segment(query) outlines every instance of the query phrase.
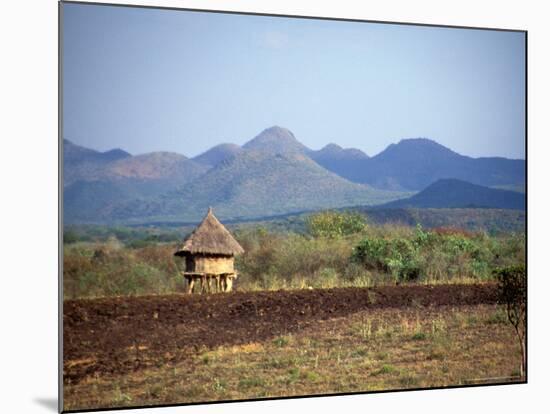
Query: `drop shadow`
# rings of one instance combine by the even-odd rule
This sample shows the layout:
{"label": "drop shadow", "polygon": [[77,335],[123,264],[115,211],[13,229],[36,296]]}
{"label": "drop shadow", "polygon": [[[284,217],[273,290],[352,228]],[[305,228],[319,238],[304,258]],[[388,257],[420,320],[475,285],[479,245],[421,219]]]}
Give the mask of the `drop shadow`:
{"label": "drop shadow", "polygon": [[57,413],[58,411],[58,399],[56,398],[34,398],[34,402],[52,411]]}

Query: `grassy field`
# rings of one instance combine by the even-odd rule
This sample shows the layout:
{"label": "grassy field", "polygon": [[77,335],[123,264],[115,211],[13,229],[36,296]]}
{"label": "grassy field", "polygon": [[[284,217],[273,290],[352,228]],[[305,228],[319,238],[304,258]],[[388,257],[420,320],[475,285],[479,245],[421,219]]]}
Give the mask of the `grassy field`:
{"label": "grassy field", "polygon": [[121,375],[98,375],[64,387],[65,410],[91,408],[199,402],[255,398],[452,386],[485,383],[519,382],[520,351],[513,329],[507,322],[504,310],[497,305],[477,305],[456,307],[372,309],[344,317],[319,321],[315,326],[260,342],[198,350],[185,361]]}

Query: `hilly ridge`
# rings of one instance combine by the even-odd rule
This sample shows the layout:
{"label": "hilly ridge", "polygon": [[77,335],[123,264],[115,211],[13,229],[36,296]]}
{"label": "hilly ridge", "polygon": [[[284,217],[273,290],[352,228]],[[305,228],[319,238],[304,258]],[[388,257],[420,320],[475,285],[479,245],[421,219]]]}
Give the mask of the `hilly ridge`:
{"label": "hilly ridge", "polygon": [[397,144],[392,144],[379,154],[374,157],[350,162],[345,170],[332,171],[352,181],[367,184],[377,188],[398,190],[417,191],[440,179],[449,178],[455,178],[481,185],[490,186],[521,184],[525,182],[525,160],[513,160],[497,157],[473,158],[461,155],[431,140],[425,138],[403,139]]}
{"label": "hilly ridge", "polygon": [[120,207],[113,212],[114,219],[149,217],[154,220],[163,217],[178,220],[198,220],[203,214],[204,210],[211,206],[215,208],[218,216],[227,219],[234,219],[240,217],[255,217],[322,208],[332,208],[358,204],[368,205],[396,198],[402,195],[376,190],[363,185],[352,183],[326,170],[304,155],[296,153],[284,153],[270,154],[263,151],[247,151],[221,163],[209,171],[198,180],[178,190],[147,203],[131,203]]}
{"label": "hilly ridge", "polygon": [[103,153],[87,149],[65,140],[64,145],[64,187],[63,195],[64,219],[68,222],[94,222],[111,220],[105,211],[114,205],[121,204],[134,200],[145,200],[168,192],[197,178],[205,172],[208,168],[179,154],[166,152],[157,152],[133,156],[121,150],[108,151]]}
{"label": "hilly ridge", "polygon": [[63,163],[64,173],[63,175],[64,185],[68,185],[79,180],[86,180],[102,171],[106,166],[115,161],[131,157],[129,153],[120,149],[115,149],[104,152],[100,152],[77,145],[66,139],[63,139]]}
{"label": "hilly ridge", "polygon": [[[429,139],[405,139],[389,146],[378,155],[371,157],[354,148],[345,149],[335,144],[329,144],[319,150],[311,150],[297,140],[292,131],[275,126],[264,130],[241,147],[234,144],[220,144],[191,159],[183,155],[169,152],[156,152],[134,156],[120,149],[104,152],[93,151],[64,140],[64,217],[67,222],[146,222],[150,220],[199,220],[207,207],[214,206],[221,219],[249,218],[322,209],[364,205],[369,206],[385,203],[408,196],[440,180],[452,178],[487,187],[520,188],[525,185],[525,161],[500,158],[472,158],[461,155]],[[448,207],[452,199],[451,194],[443,191],[439,202],[442,207]],[[418,198],[408,202],[420,202]]]}

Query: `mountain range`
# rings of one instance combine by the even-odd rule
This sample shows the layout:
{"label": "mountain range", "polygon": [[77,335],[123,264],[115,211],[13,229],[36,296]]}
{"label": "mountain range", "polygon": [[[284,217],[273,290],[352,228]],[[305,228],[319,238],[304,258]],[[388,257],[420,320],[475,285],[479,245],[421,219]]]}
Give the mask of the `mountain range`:
{"label": "mountain range", "polygon": [[517,188],[525,184],[525,161],[500,158],[471,158],[458,154],[434,141],[426,139],[407,139],[391,145],[378,155],[371,157],[357,149],[345,149],[335,144],[330,144],[319,150],[310,149],[298,141],[289,129],[274,126],[265,130],[242,146],[229,143],[220,144],[193,158],[171,152],[156,152],[134,156],[120,149],[101,152],[79,146],[68,140],[63,140],[64,219],[66,223],[121,223],[172,220],[198,221],[208,206],[214,207],[217,215],[223,219],[249,218],[320,209],[350,206],[383,204],[407,197],[441,179],[454,178],[486,187]]}

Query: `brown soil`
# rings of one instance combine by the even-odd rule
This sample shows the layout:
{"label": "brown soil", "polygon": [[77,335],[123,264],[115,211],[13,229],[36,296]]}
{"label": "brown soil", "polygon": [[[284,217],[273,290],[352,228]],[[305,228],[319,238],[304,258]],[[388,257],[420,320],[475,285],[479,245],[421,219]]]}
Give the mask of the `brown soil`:
{"label": "brown soil", "polygon": [[63,323],[64,383],[78,382],[89,376],[108,374],[121,374],[150,367],[174,364],[203,351],[222,345],[232,345],[261,341],[297,331],[314,324],[318,321],[344,316],[373,308],[404,307],[421,309],[427,307],[493,304],[497,301],[494,284],[477,285],[401,286],[391,286],[372,288],[342,288],[336,289],[265,292],[239,292],[228,294],[127,297],[86,300],[72,300],[64,302]]}

